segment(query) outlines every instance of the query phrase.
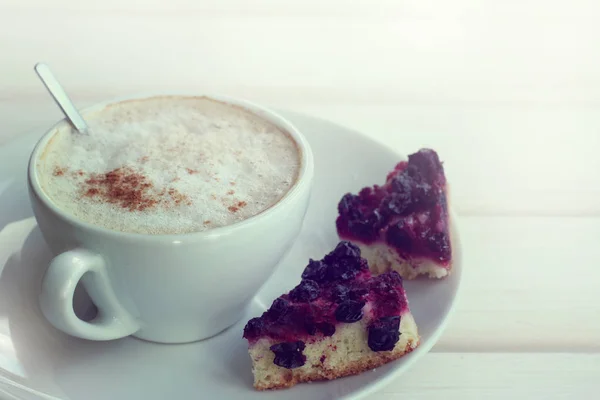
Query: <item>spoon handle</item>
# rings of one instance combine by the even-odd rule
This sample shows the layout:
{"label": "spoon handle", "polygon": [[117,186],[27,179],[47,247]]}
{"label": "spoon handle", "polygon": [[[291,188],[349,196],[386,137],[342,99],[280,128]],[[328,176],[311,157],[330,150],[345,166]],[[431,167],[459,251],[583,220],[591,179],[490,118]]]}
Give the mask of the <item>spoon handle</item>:
{"label": "spoon handle", "polygon": [[37,63],[34,68],[37,74],[55,101],[70,121],[77,131],[83,133],[87,133],[88,127],[86,123],[81,116],[66,93],[53,74],[47,65],[42,63]]}

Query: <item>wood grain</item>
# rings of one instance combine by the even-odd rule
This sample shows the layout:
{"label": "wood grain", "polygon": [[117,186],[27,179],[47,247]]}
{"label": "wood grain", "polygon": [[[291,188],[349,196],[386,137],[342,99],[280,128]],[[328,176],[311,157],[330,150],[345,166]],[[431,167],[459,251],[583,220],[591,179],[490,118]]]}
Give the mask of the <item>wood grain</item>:
{"label": "wood grain", "polygon": [[435,351],[448,352],[482,352],[487,351],[510,352],[539,351],[544,352],[600,352],[600,304],[596,301],[600,271],[596,260],[600,259],[600,218],[536,218],[468,217],[460,220],[461,236],[464,247],[464,280],[456,311],[447,330],[435,347]]}
{"label": "wood grain", "polygon": [[368,400],[394,400],[409,399],[413,400],[480,399],[491,399],[505,400],[509,398],[522,399],[546,399],[550,400],[591,399],[596,398],[600,388],[600,382],[597,378],[600,371],[600,355],[568,354],[496,354],[482,353],[476,354],[450,353],[448,354],[429,354],[412,369],[376,394],[369,396]]}
{"label": "wood grain", "polygon": [[[377,2],[294,2],[256,1],[200,2],[182,1],[168,2],[110,1],[91,4],[64,0],[50,4],[40,0],[10,1],[0,6],[0,47],[11,60],[0,68],[11,77],[2,84],[4,94],[38,87],[29,70],[35,61],[45,59],[72,89],[134,88],[148,86],[230,86],[281,87],[320,90],[320,94],[342,90],[337,96],[364,99],[381,98],[408,103],[493,102],[574,103],[598,103],[600,96],[598,75],[600,32],[593,27],[600,8],[589,1],[573,1],[568,8],[552,6],[540,1],[508,2],[504,5],[464,0],[445,5],[428,3],[383,1]],[[254,10],[249,15],[243,14],[246,9]]]}

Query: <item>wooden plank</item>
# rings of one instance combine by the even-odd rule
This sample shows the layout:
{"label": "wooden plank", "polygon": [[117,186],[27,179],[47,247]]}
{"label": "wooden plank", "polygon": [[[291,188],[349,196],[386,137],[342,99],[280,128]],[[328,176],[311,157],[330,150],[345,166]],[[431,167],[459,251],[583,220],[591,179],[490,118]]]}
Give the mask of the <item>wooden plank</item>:
{"label": "wooden plank", "polygon": [[460,224],[464,249],[464,281],[457,308],[447,330],[434,349],[441,352],[513,351],[600,351],[600,304],[597,299],[600,270],[598,263],[600,256],[600,218],[499,218],[469,217],[461,219]]}
{"label": "wooden plank", "polygon": [[436,354],[429,353],[409,371],[381,390],[367,397],[370,400],[399,400],[403,399],[420,400],[472,399],[503,400],[511,398],[522,399],[590,399],[597,398],[600,387],[600,354],[516,354],[462,353]]}
{"label": "wooden plank", "polygon": [[[154,14],[128,12],[96,13],[89,11],[74,13],[68,9],[83,9],[79,3],[70,2],[54,9],[53,18],[48,18],[49,9],[34,3],[18,12],[0,12],[0,48],[10,55],[11,63],[2,63],[2,72],[11,77],[0,88],[4,95],[39,88],[31,73],[31,65],[41,59],[49,62],[72,90],[96,90],[108,87],[128,91],[150,86],[207,87],[211,85],[230,86],[288,87],[290,91],[316,88],[322,92],[340,90],[339,97],[350,93],[359,99],[386,98],[398,102],[478,102],[488,103],[513,101],[562,104],[600,102],[600,82],[597,78],[600,56],[595,50],[600,42],[600,33],[594,24],[600,14],[600,7],[587,3],[566,10],[549,7],[544,3],[532,3],[526,13],[500,7],[473,7],[469,1],[457,8],[449,4],[444,8],[430,7],[412,13],[400,8],[397,17],[387,19],[388,6],[381,6],[381,15],[371,18],[321,18],[303,14],[273,15],[267,12],[250,15],[188,12],[188,3],[170,13],[158,8]],[[146,10],[135,2],[123,8]],[[31,34],[31,26],[44,33],[43,37]],[[533,16],[536,20],[536,29],[530,29]],[[71,57],[72,49],[77,49],[77,57]]]}

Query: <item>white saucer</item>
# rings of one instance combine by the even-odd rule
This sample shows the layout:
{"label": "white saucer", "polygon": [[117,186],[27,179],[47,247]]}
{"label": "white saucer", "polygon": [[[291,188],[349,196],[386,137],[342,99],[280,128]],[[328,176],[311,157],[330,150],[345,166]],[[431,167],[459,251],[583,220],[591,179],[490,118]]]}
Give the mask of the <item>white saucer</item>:
{"label": "white saucer", "polygon": [[[250,305],[246,318],[216,337],[197,343],[181,345],[161,345],[130,338],[109,342],[93,342],[72,338],[52,328],[41,316],[37,303],[40,279],[51,256],[32,217],[25,182],[29,153],[40,135],[25,136],[0,148],[0,394],[5,398],[34,399],[38,398],[79,400],[132,399],[156,400],[170,399],[272,399],[307,400],[359,398],[382,387],[392,379],[403,379],[398,376],[430,350],[441,334],[454,305],[461,278],[461,251],[455,224],[454,239],[454,268],[452,276],[440,281],[418,280],[405,283],[412,312],[417,322],[422,339],[420,346],[407,356],[373,371],[333,381],[299,385],[289,390],[257,393],[252,387],[251,363],[242,331],[247,318],[258,315],[279,295],[295,286],[309,257],[320,258],[338,242],[335,230],[336,204],[343,194],[382,181],[401,157],[388,149],[352,131],[322,120],[288,112],[283,112],[304,133],[313,148],[315,159],[315,186],[303,230],[296,244]],[[84,301],[75,306],[84,315],[89,304]],[[404,149],[408,153],[419,149]]]}

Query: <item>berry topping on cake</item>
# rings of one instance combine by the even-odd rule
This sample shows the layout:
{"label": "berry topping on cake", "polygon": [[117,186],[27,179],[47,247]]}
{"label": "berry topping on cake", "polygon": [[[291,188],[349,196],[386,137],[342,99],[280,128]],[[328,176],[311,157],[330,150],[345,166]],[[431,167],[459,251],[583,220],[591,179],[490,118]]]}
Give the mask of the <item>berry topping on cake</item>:
{"label": "berry topping on cake", "polygon": [[332,336],[335,332],[335,325],[325,322],[321,322],[316,325],[317,329],[325,336]]}
{"label": "berry topping on cake", "polygon": [[307,302],[313,300],[319,296],[319,287],[318,283],[309,279],[304,280],[289,293],[289,297],[294,301],[301,302]]}
{"label": "berry topping on cake", "polygon": [[435,150],[423,149],[407,157],[409,161],[401,161],[387,176],[386,181],[383,185],[363,188],[358,194],[345,193],[338,205],[339,216],[336,221],[337,230],[340,238],[358,245],[374,273],[381,273],[390,270],[396,270],[405,278],[411,279],[421,274],[439,278],[447,275],[451,269],[452,260],[446,180],[443,167]]}
{"label": "berry topping on cake", "polygon": [[302,274],[302,279],[310,279],[316,282],[324,282],[326,277],[327,267],[322,261],[315,261],[311,259]]}
{"label": "berry topping on cake", "polygon": [[[401,277],[394,271],[375,277],[371,275],[366,260],[362,258],[360,248],[349,242],[343,241],[321,260],[310,260],[303,273],[301,282],[288,293],[277,298],[262,316],[249,320],[244,330],[244,338],[248,339],[256,389],[263,389],[288,387],[300,382],[335,378],[360,372],[388,362],[414,349],[418,344],[417,329],[409,310]],[[395,327],[395,333],[389,330]]]}

